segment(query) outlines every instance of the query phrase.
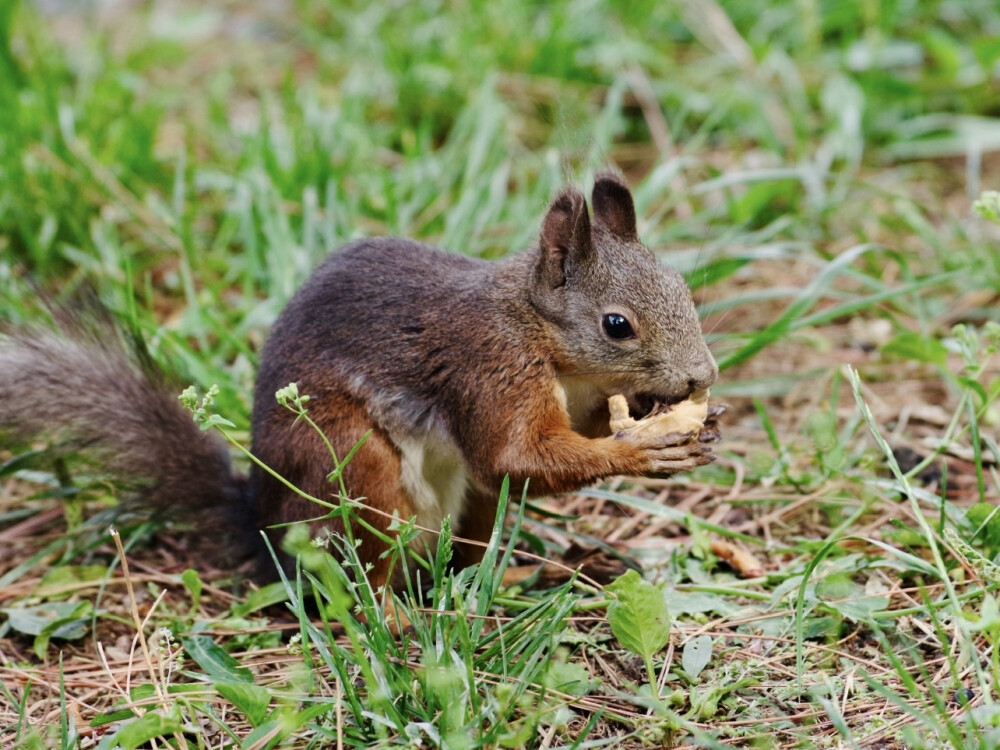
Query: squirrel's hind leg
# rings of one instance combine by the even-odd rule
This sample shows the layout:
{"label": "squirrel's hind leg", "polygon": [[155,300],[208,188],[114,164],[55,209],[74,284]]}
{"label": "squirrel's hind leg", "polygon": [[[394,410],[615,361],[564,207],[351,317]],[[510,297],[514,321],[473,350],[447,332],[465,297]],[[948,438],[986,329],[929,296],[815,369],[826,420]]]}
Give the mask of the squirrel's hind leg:
{"label": "squirrel's hind leg", "polygon": [[[343,458],[366,433],[372,431],[344,469],[343,480],[349,496],[365,506],[357,511],[364,523],[352,523],[352,535],[358,543],[360,562],[368,569],[368,577],[374,589],[398,582],[401,571],[390,571],[390,559],[381,555],[387,547],[376,533],[367,529],[365,523],[381,534],[389,535],[393,512],[403,521],[414,515],[411,501],[400,485],[400,454],[385,433],[373,426],[365,409],[354,399],[335,393],[321,393],[310,400],[310,416],[333,446],[339,458]],[[306,494],[335,504],[341,486],[328,478],[335,464],[322,438],[312,427],[277,405],[264,416],[265,425],[255,424],[255,433],[267,437],[254,443],[254,454],[269,467]],[[326,512],[325,508],[296,493],[260,469],[255,469],[251,482],[255,490],[258,522],[267,532],[278,550],[285,529],[267,527],[315,519]],[[343,533],[343,523],[336,515],[310,524],[316,534],[326,530]],[[287,570],[295,569],[288,557],[282,562]]]}

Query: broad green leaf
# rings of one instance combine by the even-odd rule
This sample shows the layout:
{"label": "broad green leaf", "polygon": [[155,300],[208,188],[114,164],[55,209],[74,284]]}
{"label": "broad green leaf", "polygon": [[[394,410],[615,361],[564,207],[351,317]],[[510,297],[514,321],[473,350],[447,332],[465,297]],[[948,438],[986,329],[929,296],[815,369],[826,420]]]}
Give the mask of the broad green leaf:
{"label": "broad green leaf", "polygon": [[264,687],[250,683],[242,682],[238,683],[219,683],[215,685],[219,694],[243,712],[253,727],[259,726],[267,716],[271,696],[269,691]]}
{"label": "broad green leaf", "polygon": [[864,589],[853,580],[851,576],[852,571],[849,569],[843,573],[844,567],[835,564],[847,558],[833,559],[833,565],[825,565],[818,571],[825,576],[816,582],[815,593],[819,597],[829,600],[847,599],[864,595]]}
{"label": "broad green leaf", "polygon": [[617,598],[608,606],[608,618],[613,633],[623,647],[647,660],[664,647],[669,640],[670,622],[663,592],[651,583],[644,580],[635,570],[630,570],[605,588]]}
{"label": "broad green leaf", "polygon": [[43,575],[40,585],[34,594],[40,597],[50,596],[63,587],[79,583],[99,581],[107,575],[108,571],[107,566],[97,565],[60,565],[50,569]]}
{"label": "broad green leaf", "polygon": [[600,684],[600,680],[595,680],[587,669],[582,664],[557,660],[552,662],[545,675],[545,685],[561,692],[576,696],[583,696],[589,694]]}
{"label": "broad green leaf", "polygon": [[857,598],[829,603],[829,608],[835,611],[849,621],[875,625],[874,613],[888,609],[891,601],[888,595],[862,595]]}
{"label": "broad green leaf", "polygon": [[214,682],[229,683],[249,683],[253,680],[251,671],[243,667],[210,637],[206,635],[198,635],[183,638],[182,643],[186,654],[196,662]]}
{"label": "broad green leaf", "polygon": [[24,634],[34,636],[33,650],[39,659],[45,659],[50,638],[58,638],[68,640],[75,640],[84,637],[91,619],[92,607],[91,602],[47,602],[46,604],[23,608],[9,608],[0,610],[0,614],[6,614],[11,628]]}
{"label": "broad green leaf", "polygon": [[192,599],[192,610],[197,611],[200,601],[203,588],[203,584],[199,576],[198,572],[192,569],[187,569],[181,575],[181,580],[191,595]]}
{"label": "broad green leaf", "polygon": [[823,616],[821,617],[810,617],[805,619],[803,631],[803,638],[807,640],[837,635],[843,620],[839,617]]}
{"label": "broad green leaf", "polygon": [[711,659],[713,643],[712,638],[707,635],[701,635],[687,641],[682,652],[682,666],[684,670],[691,679],[695,680]]}
{"label": "broad green leaf", "polygon": [[250,613],[287,600],[288,593],[283,583],[275,582],[264,586],[251,592],[244,601],[233,605],[232,610],[233,614],[238,617],[244,617]]}
{"label": "broad green leaf", "polygon": [[124,725],[114,736],[115,740],[113,746],[122,748],[126,750],[133,750],[148,743],[153,739],[171,735],[182,731],[183,725],[179,716],[167,716],[154,710]]}
{"label": "broad green leaf", "polygon": [[134,712],[130,709],[120,709],[106,713],[99,714],[92,719],[89,723],[89,727],[99,727],[112,723],[124,721],[135,716]]}
{"label": "broad green leaf", "polygon": [[0,614],[7,615],[11,627],[22,634],[36,636],[55,626],[64,628],[50,634],[56,637],[71,639],[82,637],[84,631],[73,624],[79,621],[85,622],[84,616],[90,609],[89,603],[73,602],[49,602],[31,607],[15,607],[0,609]]}
{"label": "broad green leaf", "polygon": [[243,739],[242,747],[248,748],[255,747],[274,747],[279,741],[298,728],[330,711],[329,705],[323,701],[319,703],[299,711],[284,710],[274,712],[269,720],[257,727]]}
{"label": "broad green leaf", "polygon": [[[874,613],[886,609],[890,603],[890,597],[886,595],[872,595],[862,586],[856,583],[848,573],[835,573],[828,576],[816,584],[815,592],[817,596],[827,600],[822,602],[823,609],[828,613],[839,616],[854,622],[861,622],[874,625]],[[849,556],[843,559],[851,559],[856,556]]]}
{"label": "broad green leaf", "polygon": [[233,429],[235,429],[236,425],[230,421],[216,414],[212,414],[205,419],[204,423],[200,425],[202,431],[206,431],[214,427],[223,427]]}
{"label": "broad green leaf", "polygon": [[669,604],[669,609],[676,617],[685,614],[694,614],[710,612],[725,616],[743,608],[738,605],[726,600],[725,597],[705,592],[695,591],[688,592],[671,589],[664,593]]}

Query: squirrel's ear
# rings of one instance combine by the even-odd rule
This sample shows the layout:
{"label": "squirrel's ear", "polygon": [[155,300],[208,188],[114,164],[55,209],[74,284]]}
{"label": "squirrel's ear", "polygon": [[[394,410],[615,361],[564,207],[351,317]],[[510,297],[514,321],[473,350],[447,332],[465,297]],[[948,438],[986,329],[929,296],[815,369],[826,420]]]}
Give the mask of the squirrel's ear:
{"label": "squirrel's ear", "polygon": [[616,173],[605,172],[598,175],[595,181],[592,196],[595,222],[599,223],[616,236],[626,241],[638,241],[635,209],[631,193]]}
{"label": "squirrel's ear", "polygon": [[539,275],[549,288],[556,288],[565,284],[568,270],[588,260],[593,252],[589,214],[584,196],[573,188],[565,188],[550,205],[542,225],[540,240],[541,255],[538,270]]}

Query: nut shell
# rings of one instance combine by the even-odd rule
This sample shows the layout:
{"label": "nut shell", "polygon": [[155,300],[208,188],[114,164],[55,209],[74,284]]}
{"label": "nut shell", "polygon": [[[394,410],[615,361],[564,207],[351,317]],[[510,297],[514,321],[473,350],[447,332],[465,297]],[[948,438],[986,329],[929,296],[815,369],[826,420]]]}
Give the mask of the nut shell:
{"label": "nut shell", "polygon": [[621,393],[609,398],[608,403],[610,415],[610,427],[612,434],[624,431],[634,435],[664,435],[672,433],[698,433],[703,427],[707,417],[709,389],[695,392],[686,400],[673,405],[663,412],[656,411],[640,420],[636,420],[630,416],[627,400]]}

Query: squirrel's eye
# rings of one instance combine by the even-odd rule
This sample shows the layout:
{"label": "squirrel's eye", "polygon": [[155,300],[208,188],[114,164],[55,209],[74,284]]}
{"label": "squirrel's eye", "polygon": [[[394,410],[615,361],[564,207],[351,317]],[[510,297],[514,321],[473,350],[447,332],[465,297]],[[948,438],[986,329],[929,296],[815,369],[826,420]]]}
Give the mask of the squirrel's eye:
{"label": "squirrel's eye", "polygon": [[611,339],[622,340],[632,338],[635,336],[634,330],[628,320],[622,315],[615,313],[610,313],[603,316],[602,325],[604,330]]}

